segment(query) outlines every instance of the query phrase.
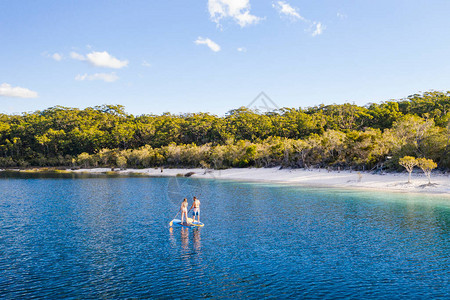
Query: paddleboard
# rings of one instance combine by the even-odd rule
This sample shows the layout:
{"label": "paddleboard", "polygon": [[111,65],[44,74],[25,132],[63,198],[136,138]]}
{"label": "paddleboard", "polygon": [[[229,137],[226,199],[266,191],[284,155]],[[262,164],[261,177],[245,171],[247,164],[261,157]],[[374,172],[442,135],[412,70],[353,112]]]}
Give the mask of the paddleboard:
{"label": "paddleboard", "polygon": [[180,219],[173,219],[171,223],[174,225],[185,227],[191,228],[196,227],[202,227],[205,225],[202,223],[197,221],[193,222],[192,223],[192,218],[188,218],[188,225],[186,225],[182,224]]}

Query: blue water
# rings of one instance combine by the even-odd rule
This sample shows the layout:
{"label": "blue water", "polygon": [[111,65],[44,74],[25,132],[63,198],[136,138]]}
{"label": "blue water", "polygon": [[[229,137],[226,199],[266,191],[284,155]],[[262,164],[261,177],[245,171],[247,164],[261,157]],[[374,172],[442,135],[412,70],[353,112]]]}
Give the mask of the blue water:
{"label": "blue water", "polygon": [[[295,187],[290,186],[179,178],[102,177],[84,178],[51,178],[40,176],[21,178],[4,176],[0,181],[0,299],[58,298],[75,299],[176,298],[190,299],[207,298],[375,298],[379,299],[402,298],[408,299],[445,298],[450,297],[450,198]],[[183,197],[188,197],[191,204],[193,195],[199,196],[202,204],[201,220],[206,226],[200,229],[169,228],[168,223],[175,215]]]}

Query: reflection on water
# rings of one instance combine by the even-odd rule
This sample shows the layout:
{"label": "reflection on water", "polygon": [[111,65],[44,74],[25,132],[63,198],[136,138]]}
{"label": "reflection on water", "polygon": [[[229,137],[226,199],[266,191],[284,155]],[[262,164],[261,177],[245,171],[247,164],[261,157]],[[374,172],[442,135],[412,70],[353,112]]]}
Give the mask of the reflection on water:
{"label": "reflection on water", "polygon": [[201,229],[194,229],[192,233],[193,237],[193,241],[194,249],[198,251],[201,249],[201,232],[200,234]]}
{"label": "reflection on water", "polygon": [[72,298],[76,299],[177,298],[328,298],[444,298],[450,294],[450,203],[447,198],[300,188],[296,187],[187,179],[183,179],[179,194],[189,197],[193,190],[201,200],[203,228],[167,227],[179,207],[179,200],[175,203],[166,189],[170,186],[167,178],[109,178],[103,177],[77,178],[41,177],[0,179],[0,298],[11,299],[45,298],[49,299]]}
{"label": "reflection on water", "polygon": [[179,226],[174,227],[169,227],[169,239],[171,243],[172,247],[178,247],[177,242],[176,234],[179,234],[179,239],[181,242],[180,244],[183,250],[190,250],[190,244],[192,244],[194,250],[199,251],[201,250],[201,228],[187,228]]}
{"label": "reflection on water", "polygon": [[188,249],[189,243],[189,233],[190,229],[182,227],[181,229],[180,227],[181,235],[181,244],[183,249],[186,250]]}

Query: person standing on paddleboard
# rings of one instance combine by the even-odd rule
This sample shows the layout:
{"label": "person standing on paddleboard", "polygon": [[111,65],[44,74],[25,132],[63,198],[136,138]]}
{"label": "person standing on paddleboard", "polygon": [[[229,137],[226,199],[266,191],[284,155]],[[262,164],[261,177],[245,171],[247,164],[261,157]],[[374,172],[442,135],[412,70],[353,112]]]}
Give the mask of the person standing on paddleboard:
{"label": "person standing on paddleboard", "polygon": [[193,199],[193,203],[190,209],[189,208],[189,212],[192,208],[193,210],[192,221],[195,222],[195,218],[197,215],[197,220],[200,224],[200,200],[198,199],[194,196]]}
{"label": "person standing on paddleboard", "polygon": [[188,211],[187,209],[188,203],[187,198],[184,198],[183,202],[182,202],[180,210],[181,212],[181,224],[187,225],[188,220],[188,216],[187,215]]}

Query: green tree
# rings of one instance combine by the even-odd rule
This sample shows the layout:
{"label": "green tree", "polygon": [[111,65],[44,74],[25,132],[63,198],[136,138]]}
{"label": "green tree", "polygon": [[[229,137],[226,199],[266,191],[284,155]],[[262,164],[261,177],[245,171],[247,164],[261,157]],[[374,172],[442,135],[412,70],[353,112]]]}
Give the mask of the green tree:
{"label": "green tree", "polygon": [[397,147],[393,149],[394,153],[397,157],[402,157],[406,155],[425,156],[429,154],[425,150],[425,143],[426,139],[434,129],[434,121],[430,119],[425,119],[412,115],[407,115],[393,124],[392,131],[397,140]]}
{"label": "green tree", "polygon": [[431,184],[431,171],[437,167],[437,165],[433,160],[424,158],[418,158],[417,160],[417,164],[422,170],[424,172],[428,179],[428,184]]}
{"label": "green tree", "polygon": [[84,152],[80,154],[79,154],[76,160],[76,162],[84,168],[86,168],[93,167],[97,165],[95,158],[91,155],[85,152]]}
{"label": "green tree", "polygon": [[405,156],[401,158],[400,157],[399,164],[402,166],[407,170],[409,174],[408,179],[408,183],[411,183],[411,174],[413,170],[414,167],[418,165],[418,161],[415,157],[409,156]]}
{"label": "green tree", "polygon": [[127,164],[127,160],[126,157],[120,154],[118,156],[117,154],[116,161],[116,165],[120,168],[122,169],[126,168]]}

